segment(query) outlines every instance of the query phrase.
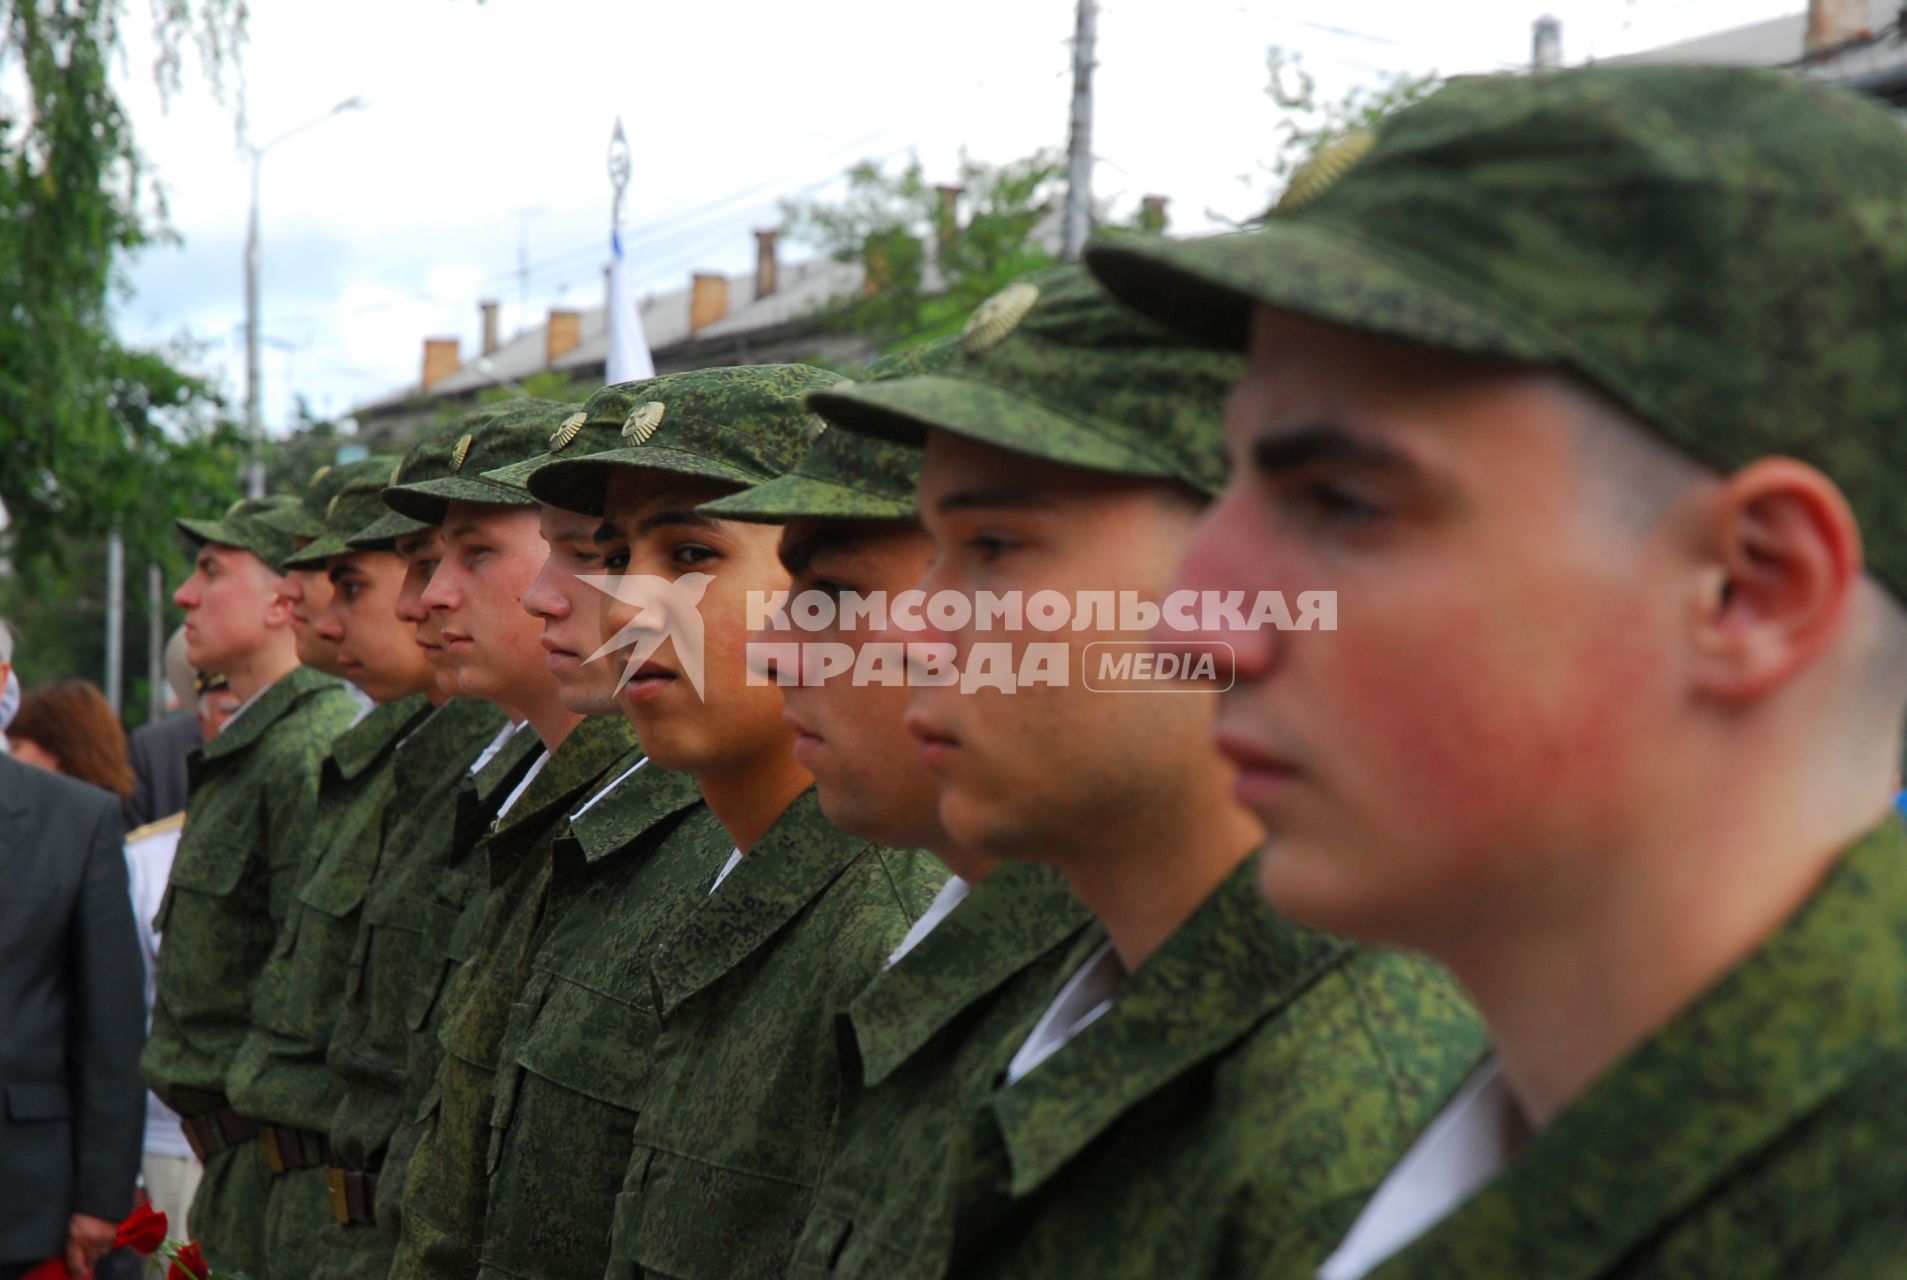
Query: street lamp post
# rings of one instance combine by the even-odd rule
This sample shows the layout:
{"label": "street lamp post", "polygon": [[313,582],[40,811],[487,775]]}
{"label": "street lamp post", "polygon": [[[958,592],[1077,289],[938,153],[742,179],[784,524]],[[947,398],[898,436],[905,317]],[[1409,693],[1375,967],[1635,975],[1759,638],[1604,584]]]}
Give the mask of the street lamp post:
{"label": "street lamp post", "polygon": [[265,469],[262,453],[263,432],[260,402],[260,347],[261,343],[259,267],[260,261],[259,228],[260,178],[262,159],[271,148],[341,113],[362,108],[366,105],[361,97],[354,96],[339,103],[328,111],[259,145],[246,144],[250,162],[250,204],[244,262],[245,276],[246,348],[246,428],[254,453],[247,467],[246,492],[252,498],[264,497]]}

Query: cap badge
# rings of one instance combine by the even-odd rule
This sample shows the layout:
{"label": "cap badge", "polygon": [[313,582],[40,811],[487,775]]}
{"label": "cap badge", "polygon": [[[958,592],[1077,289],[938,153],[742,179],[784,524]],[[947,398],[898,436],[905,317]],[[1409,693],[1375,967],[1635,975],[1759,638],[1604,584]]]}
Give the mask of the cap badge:
{"label": "cap badge", "polygon": [[242,498],[233,502],[228,508],[222,518],[228,520],[239,515],[247,500]]}
{"label": "cap badge", "polygon": [[1274,208],[1276,213],[1289,214],[1309,206],[1362,160],[1375,144],[1375,137],[1369,130],[1357,129],[1326,145],[1297,168]]}
{"label": "cap badge", "polygon": [[826,420],[817,415],[810,415],[804,427],[804,439],[810,444],[817,442],[830,426]]}
{"label": "cap badge", "polygon": [[587,413],[578,410],[564,420],[550,438],[550,447],[552,451],[559,451],[572,442],[580,433],[587,421]]}
{"label": "cap badge", "polygon": [[389,481],[389,485],[394,486],[399,484],[403,466],[402,460],[394,465]]}
{"label": "cap badge", "polygon": [[450,468],[453,473],[460,470],[468,455],[473,441],[472,435],[466,433],[456,443],[453,449],[450,460]]}
{"label": "cap badge", "polygon": [[1037,285],[1022,281],[1010,284],[983,302],[969,319],[961,334],[963,349],[968,356],[977,357],[992,349],[1014,331],[1039,300],[1040,291]]}
{"label": "cap badge", "polygon": [[325,519],[328,521],[335,518],[337,510],[340,500],[343,495],[341,493],[333,496],[328,502],[325,513]]}
{"label": "cap badge", "polygon": [[315,489],[332,470],[332,465],[327,464],[318,468],[312,475],[308,483],[308,488]]}
{"label": "cap badge", "polygon": [[659,428],[665,413],[665,405],[658,401],[649,401],[640,405],[629,414],[621,430],[622,438],[630,444],[639,446],[646,443]]}

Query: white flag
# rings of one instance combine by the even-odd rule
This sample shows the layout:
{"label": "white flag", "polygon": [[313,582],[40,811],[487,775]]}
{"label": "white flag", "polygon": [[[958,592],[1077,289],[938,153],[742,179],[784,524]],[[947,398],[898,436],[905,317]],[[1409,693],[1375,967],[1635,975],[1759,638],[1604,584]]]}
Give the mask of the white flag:
{"label": "white flag", "polygon": [[654,377],[655,369],[635,300],[630,294],[624,254],[618,230],[612,230],[612,255],[608,293],[606,382],[612,384]]}

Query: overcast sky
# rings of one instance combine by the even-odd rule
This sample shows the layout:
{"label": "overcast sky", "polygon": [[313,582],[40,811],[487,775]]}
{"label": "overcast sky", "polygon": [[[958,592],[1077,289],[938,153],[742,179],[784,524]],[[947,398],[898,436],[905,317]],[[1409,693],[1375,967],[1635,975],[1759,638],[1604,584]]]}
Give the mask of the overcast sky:
{"label": "overcast sky", "polygon": [[[775,225],[778,198],[821,191],[855,159],[919,154],[931,177],[951,172],[959,149],[1001,163],[1066,140],[1073,0],[968,0],[955,7],[910,0],[254,0],[244,64],[252,138],[263,142],[356,95],[368,104],[275,146],[262,166],[264,411],[268,428],[282,428],[298,391],[327,416],[417,381],[425,335],[461,335],[467,354],[476,345],[480,297],[501,300],[506,334],[558,304],[599,305],[610,207],[605,148],[619,114],[630,134],[635,162],[624,227],[639,290],[680,288],[694,269],[744,271],[753,260],[752,228]],[[1261,206],[1277,116],[1264,91],[1267,46],[1296,49],[1330,95],[1395,71],[1488,71],[1527,62],[1532,20],[1547,10],[1563,20],[1566,62],[1606,57],[1800,9],[1800,0],[1470,0],[1440,6],[1406,0],[1102,0],[1097,91],[1095,191],[1125,213],[1147,191],[1169,195],[1175,231],[1217,227],[1205,211],[1238,218]],[[192,344],[191,364],[222,379],[236,405],[242,394],[242,265],[248,172],[229,112],[197,84],[163,108],[148,76],[149,50],[135,37],[122,77],[138,140],[165,194],[178,246],[149,248],[131,266],[118,324],[129,342]],[[531,269],[526,308],[519,305],[518,257],[526,235]],[[135,32],[146,7],[130,5]]]}

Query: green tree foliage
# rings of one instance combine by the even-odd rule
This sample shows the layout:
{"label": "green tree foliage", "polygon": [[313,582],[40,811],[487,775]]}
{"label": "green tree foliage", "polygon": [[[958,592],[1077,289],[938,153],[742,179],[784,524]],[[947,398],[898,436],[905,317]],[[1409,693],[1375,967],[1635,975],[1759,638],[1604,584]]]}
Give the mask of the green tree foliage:
{"label": "green tree foliage", "polygon": [[[161,232],[162,209],[145,183],[128,121],[109,77],[118,52],[123,0],[0,0],[0,383],[0,496],[10,520],[4,548],[11,572],[0,587],[20,634],[22,664],[29,670],[98,676],[104,532],[117,520],[127,533],[129,581],[137,581],[146,559],[178,555],[168,530],[174,503],[203,506],[229,490],[237,437],[216,427],[217,401],[203,385],[174,369],[162,356],[125,351],[112,336],[106,308],[120,257]],[[160,52],[154,71],[162,90],[178,87],[187,48],[194,49],[219,93],[243,36],[244,0],[151,0],[150,13]]]}
{"label": "green tree foliage", "polygon": [[862,162],[846,172],[846,193],[836,201],[784,202],[783,215],[791,238],[823,250],[840,261],[866,264],[868,288],[837,315],[838,322],[866,335],[883,348],[902,346],[955,333],[975,306],[1014,277],[1055,264],[1056,258],[1035,236],[1042,223],[1054,215],[1062,198],[1064,165],[1057,152],[1045,151],[996,167],[962,156],[954,183],[960,190],[955,217],[947,219],[939,190],[928,182],[917,158],[895,172],[875,162]]}

